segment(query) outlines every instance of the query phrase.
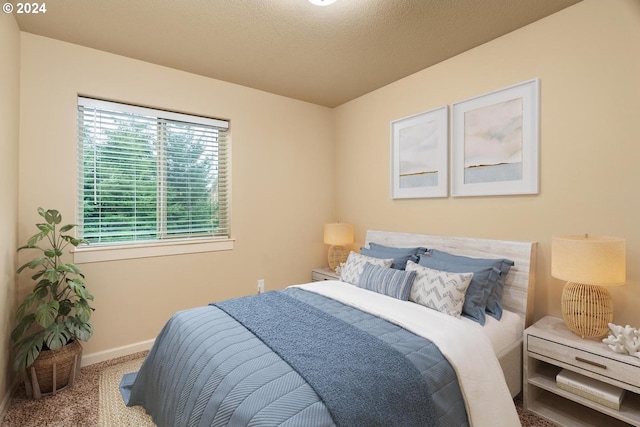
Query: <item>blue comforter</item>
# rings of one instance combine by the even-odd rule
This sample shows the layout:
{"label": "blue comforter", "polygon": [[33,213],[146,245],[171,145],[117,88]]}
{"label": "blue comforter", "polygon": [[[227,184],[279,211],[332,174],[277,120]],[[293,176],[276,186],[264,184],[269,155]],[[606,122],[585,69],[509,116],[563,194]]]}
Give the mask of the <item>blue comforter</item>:
{"label": "blue comforter", "polygon": [[[123,395],[128,405],[142,404],[159,426],[275,425],[296,426],[365,425],[425,425],[468,426],[464,404],[453,369],[432,343],[384,320],[320,295],[291,287],[285,291],[240,299],[176,313],[162,330],[139,373],[125,376],[122,382]],[[375,374],[371,379],[362,377],[364,361]],[[296,341],[292,345],[280,342],[285,335]],[[331,332],[322,339],[321,330]]]}

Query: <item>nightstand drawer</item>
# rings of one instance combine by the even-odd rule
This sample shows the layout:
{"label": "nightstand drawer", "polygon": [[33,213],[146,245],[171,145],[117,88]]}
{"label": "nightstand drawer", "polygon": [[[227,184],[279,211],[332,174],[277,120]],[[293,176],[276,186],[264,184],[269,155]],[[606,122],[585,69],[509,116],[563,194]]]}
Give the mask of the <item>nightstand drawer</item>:
{"label": "nightstand drawer", "polygon": [[312,281],[334,280],[336,279],[324,274],[315,272],[312,272]]}
{"label": "nightstand drawer", "polygon": [[332,270],[328,268],[319,268],[317,269],[313,269],[311,276],[312,281],[337,280],[339,280],[339,275]]}
{"label": "nightstand drawer", "polygon": [[622,384],[629,385],[633,387],[640,387],[640,370],[636,365],[628,364],[592,353],[544,339],[534,336],[528,334],[527,345],[527,349],[530,353],[534,353],[557,362],[575,367],[604,379],[605,378],[616,384]]}

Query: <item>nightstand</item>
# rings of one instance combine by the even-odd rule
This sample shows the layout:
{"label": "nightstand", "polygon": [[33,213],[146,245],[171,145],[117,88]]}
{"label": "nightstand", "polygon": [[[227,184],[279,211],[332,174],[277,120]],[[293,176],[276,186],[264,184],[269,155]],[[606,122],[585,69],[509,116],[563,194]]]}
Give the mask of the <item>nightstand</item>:
{"label": "nightstand", "polygon": [[[562,319],[551,317],[545,317],[524,331],[524,374],[523,391],[524,408],[548,420],[563,426],[640,426],[640,359],[632,356],[615,353],[599,340],[582,339],[569,330]],[[627,390],[620,410],[611,409],[585,398],[559,388],[556,384],[555,377],[563,368]]]}
{"label": "nightstand", "polygon": [[324,267],[322,268],[317,268],[312,270],[311,276],[311,280],[315,282],[316,281],[331,280],[340,280],[340,276],[336,272],[332,270],[328,267]]}

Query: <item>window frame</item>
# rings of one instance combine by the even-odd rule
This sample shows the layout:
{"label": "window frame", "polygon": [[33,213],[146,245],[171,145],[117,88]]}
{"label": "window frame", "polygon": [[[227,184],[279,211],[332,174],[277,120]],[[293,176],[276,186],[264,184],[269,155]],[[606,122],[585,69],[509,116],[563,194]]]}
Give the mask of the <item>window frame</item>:
{"label": "window frame", "polygon": [[[78,95],[77,117],[79,121],[81,116],[80,108],[101,108],[114,110],[120,113],[129,113],[146,115],[164,120],[176,121],[211,126],[226,130],[223,149],[226,154],[225,170],[226,188],[224,193],[226,197],[225,210],[226,223],[224,236],[217,235],[205,236],[185,236],[124,242],[120,241],[77,246],[72,252],[75,263],[86,263],[173,255],[232,250],[234,246],[235,239],[231,237],[231,136],[229,131],[230,125],[229,121],[198,116],[109,101]],[[77,205],[76,216],[80,224],[83,220],[83,211],[80,205],[82,198],[82,165],[79,159],[76,182],[76,195]],[[79,126],[78,130],[76,148],[78,158],[81,154],[81,146]],[[82,234],[78,228],[78,237]],[[162,191],[166,193],[166,187]],[[166,222],[166,218],[161,221]]]}
{"label": "window frame", "polygon": [[84,245],[76,247],[73,251],[74,263],[78,264],[109,261],[142,258],[187,254],[233,250],[235,241],[235,238],[201,238],[175,239],[162,241],[123,245],[121,244],[105,244],[93,247],[89,245]]}

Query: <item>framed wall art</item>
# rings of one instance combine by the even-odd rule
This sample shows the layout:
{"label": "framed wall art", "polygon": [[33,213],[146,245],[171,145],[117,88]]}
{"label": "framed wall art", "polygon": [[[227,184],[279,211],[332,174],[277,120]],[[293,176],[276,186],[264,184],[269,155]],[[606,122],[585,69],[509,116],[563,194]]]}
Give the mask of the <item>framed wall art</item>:
{"label": "framed wall art", "polygon": [[397,120],[391,122],[391,196],[394,199],[413,198],[448,197],[448,106],[443,106],[438,108]]}
{"label": "framed wall art", "polygon": [[460,196],[537,194],[539,183],[539,83],[538,78],[452,104],[452,196]]}

